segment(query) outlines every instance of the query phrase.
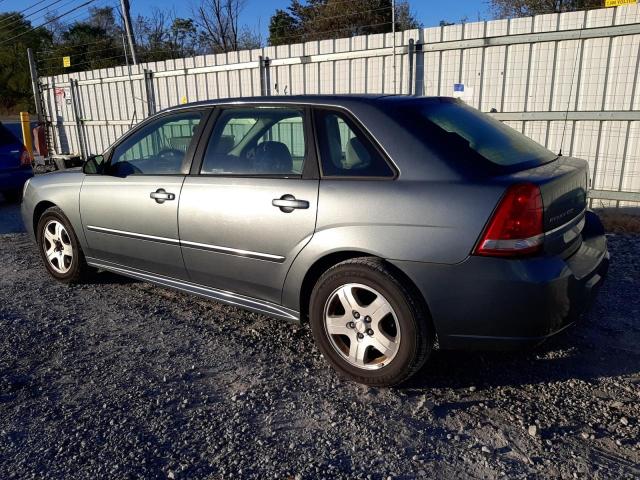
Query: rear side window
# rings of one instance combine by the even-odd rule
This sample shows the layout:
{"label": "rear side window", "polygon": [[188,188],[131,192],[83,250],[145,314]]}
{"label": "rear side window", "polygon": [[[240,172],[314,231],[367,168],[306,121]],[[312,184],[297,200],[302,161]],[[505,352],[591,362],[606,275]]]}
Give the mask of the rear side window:
{"label": "rear side window", "polygon": [[0,145],[14,145],[20,141],[13,135],[9,129],[4,126],[5,125],[0,124]]}
{"label": "rear side window", "polygon": [[323,175],[331,177],[394,177],[394,172],[381,155],[357,126],[346,116],[338,112],[319,109],[316,113],[316,122]]}
{"label": "rear side window", "polygon": [[303,111],[289,108],[269,107],[267,108],[230,108],[221,112],[208,143],[202,166],[201,173],[211,175],[257,176],[300,176],[303,170],[306,154],[306,147],[304,131]]}
{"label": "rear side window", "polygon": [[[513,167],[521,165],[534,166],[549,162],[558,156],[524,135],[492,117],[453,99],[444,99],[426,99],[408,103],[395,110],[395,114],[399,121],[422,138],[429,146],[441,151],[448,152],[451,157],[459,156],[461,150],[469,150],[495,165],[503,167]],[[471,154],[464,157],[470,158]]]}

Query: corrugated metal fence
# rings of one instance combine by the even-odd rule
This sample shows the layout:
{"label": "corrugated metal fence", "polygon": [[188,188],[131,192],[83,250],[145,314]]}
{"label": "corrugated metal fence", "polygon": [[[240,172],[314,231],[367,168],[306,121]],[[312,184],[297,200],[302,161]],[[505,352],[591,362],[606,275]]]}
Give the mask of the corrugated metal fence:
{"label": "corrugated metal fence", "polygon": [[56,152],[100,153],[130,127],[152,113],[176,104],[210,99],[264,95],[370,93],[459,96],[473,106],[493,115],[554,151],[589,159],[595,198],[606,205],[640,201],[640,5],[622,7],[464,24],[398,32],[396,38],[395,63],[392,34],[378,34],[155,62],[62,75],[40,79],[47,117],[54,125],[53,145]]}

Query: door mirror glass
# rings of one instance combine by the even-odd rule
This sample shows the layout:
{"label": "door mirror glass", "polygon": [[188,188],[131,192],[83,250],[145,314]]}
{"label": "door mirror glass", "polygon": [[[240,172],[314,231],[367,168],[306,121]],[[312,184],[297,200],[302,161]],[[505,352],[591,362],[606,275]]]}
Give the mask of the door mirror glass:
{"label": "door mirror glass", "polygon": [[101,174],[103,169],[104,164],[104,160],[105,160],[103,155],[93,155],[88,158],[85,162],[83,166],[83,172],[86,174]]}

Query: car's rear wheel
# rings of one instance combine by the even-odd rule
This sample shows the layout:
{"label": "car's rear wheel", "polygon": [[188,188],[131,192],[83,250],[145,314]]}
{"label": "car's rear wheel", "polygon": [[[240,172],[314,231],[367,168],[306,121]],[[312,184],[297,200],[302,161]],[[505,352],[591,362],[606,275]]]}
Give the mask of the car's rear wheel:
{"label": "car's rear wheel", "polygon": [[20,190],[9,190],[11,191],[6,191],[2,192],[2,194],[7,202],[10,203],[17,203],[21,201],[22,197],[22,191]]}
{"label": "car's rear wheel", "polygon": [[310,304],[310,319],[314,337],[322,353],[338,372],[357,382],[375,386],[390,386],[402,383],[420,369],[427,359],[432,349],[434,336],[428,314],[416,292],[402,281],[397,273],[380,259],[365,257],[345,261],[331,268],[320,277],[312,293]]}
{"label": "car's rear wheel", "polygon": [[37,240],[41,256],[48,271],[55,279],[67,283],[74,283],[84,280],[88,277],[89,269],[77,237],[64,213],[58,207],[51,207],[45,211],[38,221],[37,232]]}

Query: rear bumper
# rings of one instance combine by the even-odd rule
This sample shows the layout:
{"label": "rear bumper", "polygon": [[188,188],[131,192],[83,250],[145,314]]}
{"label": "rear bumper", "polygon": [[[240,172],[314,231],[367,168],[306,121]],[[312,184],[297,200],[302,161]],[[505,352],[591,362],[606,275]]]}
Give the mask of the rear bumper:
{"label": "rear bumper", "polygon": [[503,349],[538,343],[570,326],[586,310],[605,278],[609,264],[609,255],[603,228],[597,216],[591,212],[587,212],[582,244],[576,252],[566,259],[556,256],[544,256],[518,260],[473,256],[456,265],[438,265],[413,262],[392,262],[410,276],[421,291],[430,309],[441,347],[455,349]]}
{"label": "rear bumper", "polygon": [[33,172],[30,166],[27,168],[22,168],[13,170],[5,171],[0,170],[0,192],[7,191],[18,191],[22,189],[26,181],[33,176]]}

